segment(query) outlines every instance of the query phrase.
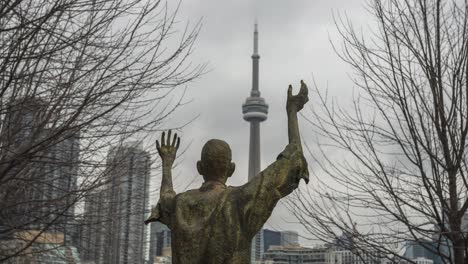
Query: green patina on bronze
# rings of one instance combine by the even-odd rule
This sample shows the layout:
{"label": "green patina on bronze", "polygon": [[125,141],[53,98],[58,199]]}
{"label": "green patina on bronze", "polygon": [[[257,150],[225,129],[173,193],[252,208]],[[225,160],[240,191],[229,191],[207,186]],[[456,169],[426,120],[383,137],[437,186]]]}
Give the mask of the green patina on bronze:
{"label": "green patina on bronze", "polygon": [[163,174],[159,202],[152,212],[146,223],[157,221],[167,225],[171,229],[172,235],[172,258],[174,264],[242,264],[250,262],[251,242],[253,238],[270,216],[277,202],[298,187],[300,179],[304,179],[307,183],[309,178],[307,163],[303,155],[300,139],[297,114],[308,101],[308,91],[306,86],[301,80],[301,87],[299,93],[293,96],[291,85],[288,90],[287,102],[288,130],[289,143],[274,162],[247,183],[238,187],[225,186],[225,182],[234,172],[235,164],[231,162],[231,149],[226,142],[216,139],[209,140],[202,149],[201,159],[197,164],[198,171],[203,177],[205,181],[199,189],[191,190],[178,194],[173,191],[171,170],[180,141],[176,133],[172,139],[170,130],[166,141],[164,132],[161,138],[161,144],[157,140],[156,145],[163,164]]}

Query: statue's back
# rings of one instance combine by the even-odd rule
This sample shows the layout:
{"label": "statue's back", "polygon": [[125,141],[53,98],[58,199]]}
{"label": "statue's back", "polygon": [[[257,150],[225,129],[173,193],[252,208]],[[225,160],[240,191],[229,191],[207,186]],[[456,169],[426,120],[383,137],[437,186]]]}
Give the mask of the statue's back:
{"label": "statue's back", "polygon": [[250,257],[250,242],[255,233],[251,234],[247,229],[247,224],[244,213],[244,204],[239,194],[242,192],[241,187],[234,187],[218,186],[214,188],[203,186],[202,188],[185,192],[177,195],[175,201],[175,206],[176,210],[171,220],[172,226],[173,241],[177,243],[172,245],[173,263],[177,264],[184,263],[202,263],[206,264],[237,263],[249,263]]}

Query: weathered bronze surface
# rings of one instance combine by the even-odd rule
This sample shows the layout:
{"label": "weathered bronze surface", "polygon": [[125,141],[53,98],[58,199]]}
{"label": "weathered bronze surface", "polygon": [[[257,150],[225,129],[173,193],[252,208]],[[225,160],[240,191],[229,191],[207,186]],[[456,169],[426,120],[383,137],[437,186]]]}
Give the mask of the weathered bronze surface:
{"label": "weathered bronze surface", "polygon": [[198,171],[203,177],[205,181],[199,189],[191,190],[177,194],[173,191],[171,170],[180,141],[176,133],[172,138],[169,130],[167,141],[163,132],[160,143],[156,142],[158,152],[161,157],[163,166],[163,175],[160,193],[160,200],[145,223],[156,221],[166,224],[172,230],[172,256],[174,264],[242,264],[250,262],[251,242],[253,238],[270,216],[277,202],[297,188],[301,178],[308,182],[309,176],[306,160],[303,155],[300,139],[297,114],[308,100],[308,90],[305,84],[301,81],[301,88],[297,95],[292,96],[292,86],[288,88],[287,107],[289,144],[273,163],[247,183],[238,187],[225,186],[225,182],[234,172],[235,164],[231,162],[231,149],[226,142],[216,139],[209,140],[203,147],[200,160],[197,164]]}

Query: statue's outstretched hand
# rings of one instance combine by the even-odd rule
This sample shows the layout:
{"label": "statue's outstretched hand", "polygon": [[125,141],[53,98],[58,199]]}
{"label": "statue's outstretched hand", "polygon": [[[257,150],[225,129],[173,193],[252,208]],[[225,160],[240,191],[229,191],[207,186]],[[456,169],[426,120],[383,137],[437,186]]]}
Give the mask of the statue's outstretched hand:
{"label": "statue's outstretched hand", "polygon": [[180,143],[180,139],[181,138],[177,137],[177,133],[175,133],[171,143],[171,130],[169,130],[168,133],[167,141],[166,143],[165,136],[165,132],[162,133],[161,140],[161,145],[157,139],[156,142],[156,147],[161,158],[163,162],[172,165],[176,157],[176,153],[179,147]]}
{"label": "statue's outstretched hand", "polygon": [[301,80],[301,87],[299,93],[296,95],[292,95],[292,87],[293,86],[289,85],[287,95],[287,107],[286,105],[287,112],[295,111],[298,112],[303,109],[304,105],[308,102],[309,98],[308,97],[308,89],[305,83]]}
{"label": "statue's outstretched hand", "polygon": [[159,220],[161,215],[160,214],[160,205],[159,203],[156,205],[157,206],[152,208],[150,217],[144,221],[145,225],[147,225],[152,222],[158,221]]}

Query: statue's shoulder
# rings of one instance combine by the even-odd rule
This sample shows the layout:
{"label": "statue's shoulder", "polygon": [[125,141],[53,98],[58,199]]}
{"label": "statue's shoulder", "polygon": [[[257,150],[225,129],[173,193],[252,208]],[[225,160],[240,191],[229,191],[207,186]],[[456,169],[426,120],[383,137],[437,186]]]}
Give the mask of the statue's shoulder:
{"label": "statue's shoulder", "polygon": [[240,191],[243,189],[241,188],[245,185],[240,185],[242,186],[228,186],[226,187],[226,191],[229,193]]}
{"label": "statue's shoulder", "polygon": [[246,190],[245,191],[247,184],[243,184],[245,185],[237,186],[227,186],[226,191],[228,196],[242,196]]}
{"label": "statue's shoulder", "polygon": [[277,157],[277,160],[286,159],[290,160],[291,159],[295,159],[301,156],[301,149],[299,145],[295,143],[289,143],[285,148]]}
{"label": "statue's shoulder", "polygon": [[198,194],[199,192],[199,190],[197,189],[193,189],[180,193],[179,192],[176,196],[176,199],[183,199],[191,197],[193,197],[193,196]]}

